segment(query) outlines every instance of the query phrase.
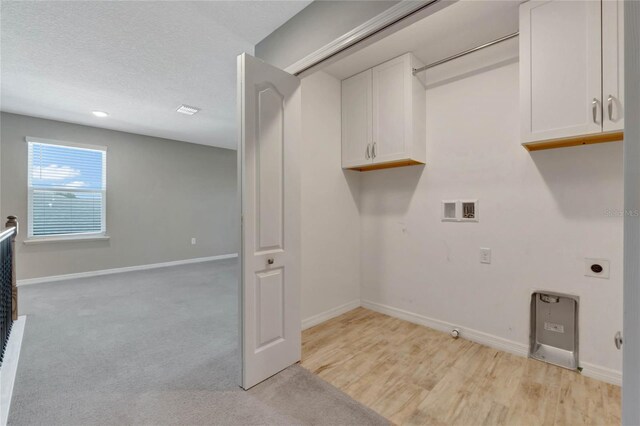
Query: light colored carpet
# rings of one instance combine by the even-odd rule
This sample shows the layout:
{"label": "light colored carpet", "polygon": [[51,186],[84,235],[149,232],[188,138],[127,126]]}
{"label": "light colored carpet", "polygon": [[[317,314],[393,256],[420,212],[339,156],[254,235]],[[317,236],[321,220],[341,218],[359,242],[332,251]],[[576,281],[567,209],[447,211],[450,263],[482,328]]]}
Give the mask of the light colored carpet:
{"label": "light colored carpet", "polygon": [[384,419],[299,366],[295,365],[246,392],[238,388],[239,376],[236,259],[20,287],[20,312],[28,316],[8,424],[20,425],[169,424],[197,425],[206,424],[315,424],[319,425],[388,424]]}

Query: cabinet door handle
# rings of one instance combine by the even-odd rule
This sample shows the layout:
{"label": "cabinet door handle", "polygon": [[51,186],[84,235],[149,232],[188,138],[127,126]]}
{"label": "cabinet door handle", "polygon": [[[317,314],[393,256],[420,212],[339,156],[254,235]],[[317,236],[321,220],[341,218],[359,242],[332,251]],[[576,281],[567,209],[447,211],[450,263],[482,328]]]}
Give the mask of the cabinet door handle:
{"label": "cabinet door handle", "polygon": [[366,152],[365,153],[365,157],[366,159],[370,159],[371,158],[370,149],[371,144],[367,144]]}
{"label": "cabinet door handle", "polygon": [[376,142],[373,143],[372,152],[372,156],[375,160],[376,155],[377,157],[376,150]]}
{"label": "cabinet door handle", "polygon": [[592,102],[592,106],[593,122],[597,124],[598,124],[597,117],[598,107],[598,103],[599,103],[597,98],[593,98]]}
{"label": "cabinet door handle", "polygon": [[613,99],[614,99],[612,95],[609,95],[607,99],[608,105],[608,116],[610,121],[613,121]]}

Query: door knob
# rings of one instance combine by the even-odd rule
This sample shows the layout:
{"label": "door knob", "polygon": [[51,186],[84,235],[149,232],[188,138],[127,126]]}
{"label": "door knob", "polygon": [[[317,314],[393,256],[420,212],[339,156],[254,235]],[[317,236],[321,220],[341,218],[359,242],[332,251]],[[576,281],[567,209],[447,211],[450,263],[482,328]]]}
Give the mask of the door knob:
{"label": "door knob", "polygon": [[615,336],[614,338],[614,342],[617,349],[621,349],[623,342],[623,340],[622,335],[620,331],[618,331]]}
{"label": "door knob", "polygon": [[274,260],[273,258],[269,258],[267,261],[267,262],[269,265],[273,265],[274,264]]}

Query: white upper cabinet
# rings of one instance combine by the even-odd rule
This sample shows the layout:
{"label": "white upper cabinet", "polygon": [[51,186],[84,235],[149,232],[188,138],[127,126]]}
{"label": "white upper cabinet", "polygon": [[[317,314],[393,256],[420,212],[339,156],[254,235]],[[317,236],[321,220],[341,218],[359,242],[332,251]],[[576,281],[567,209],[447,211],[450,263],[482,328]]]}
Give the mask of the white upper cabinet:
{"label": "white upper cabinet", "polygon": [[601,108],[601,56],[600,3],[593,1],[530,1],[521,5],[520,14],[520,47],[522,138],[523,143],[602,132]]}
{"label": "white upper cabinet", "polygon": [[602,31],[603,43],[602,47],[603,63],[603,93],[604,109],[603,128],[604,132],[615,131],[622,131],[624,127],[624,104],[623,100],[624,92],[624,33],[623,2],[619,0],[602,0]]}
{"label": "white upper cabinet", "polygon": [[342,81],[342,164],[343,168],[359,166],[365,163],[370,163],[372,158],[371,152],[372,146],[371,140],[372,126],[372,71],[370,69]]}
{"label": "white upper cabinet", "polygon": [[342,167],[363,170],[425,163],[426,150],[425,113],[425,89],[419,79],[412,74],[412,70],[423,65],[412,54],[408,53],[342,81]]}
{"label": "white upper cabinet", "polygon": [[410,70],[410,60],[409,55],[404,55],[373,68],[373,141],[375,160],[381,162],[395,161],[405,158],[407,154],[406,146],[411,143],[411,132],[410,125],[412,120],[410,115],[411,107],[411,98],[410,93],[407,89],[414,78]]}
{"label": "white upper cabinet", "polygon": [[[576,1],[551,0],[547,1],[530,1],[520,5],[520,52],[521,142],[525,145],[540,141],[563,140],[582,137],[597,137],[608,131],[622,130],[621,105],[622,70],[621,43],[618,22],[621,18],[621,6],[615,0],[595,1],[584,0]],[[610,107],[612,119],[607,115]],[[611,102],[607,101],[611,93]],[[587,143],[581,140],[575,143]]]}

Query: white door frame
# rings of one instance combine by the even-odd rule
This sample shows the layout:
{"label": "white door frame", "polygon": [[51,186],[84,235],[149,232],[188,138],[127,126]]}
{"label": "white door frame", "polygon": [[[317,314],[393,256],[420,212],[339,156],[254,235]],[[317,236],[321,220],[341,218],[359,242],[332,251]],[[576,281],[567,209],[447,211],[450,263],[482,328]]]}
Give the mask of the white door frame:
{"label": "white door frame", "polygon": [[283,69],[288,73],[302,76],[309,75],[327,65],[345,57],[375,42],[454,3],[460,0],[401,0],[386,10],[341,36],[323,46],[294,63]]}
{"label": "white door frame", "polygon": [[624,151],[624,194],[625,198],[624,233],[624,269],[623,360],[622,425],[640,425],[640,217],[636,213],[640,211],[640,9],[640,1],[624,1],[625,37],[625,115],[629,118],[625,120]]}

